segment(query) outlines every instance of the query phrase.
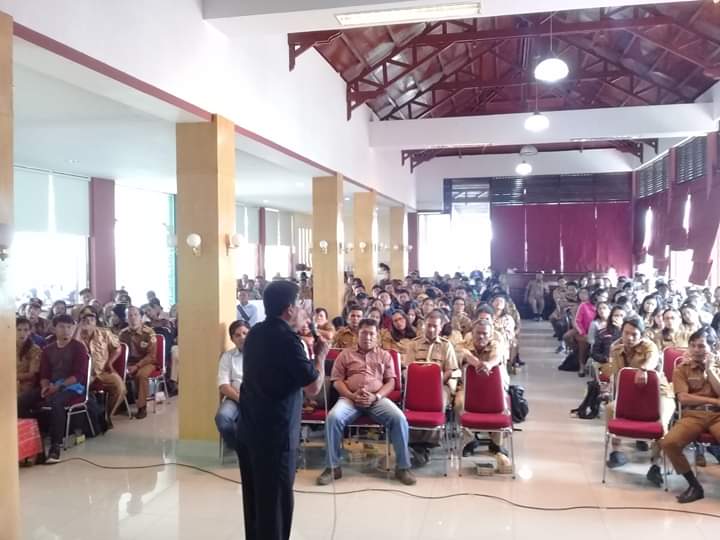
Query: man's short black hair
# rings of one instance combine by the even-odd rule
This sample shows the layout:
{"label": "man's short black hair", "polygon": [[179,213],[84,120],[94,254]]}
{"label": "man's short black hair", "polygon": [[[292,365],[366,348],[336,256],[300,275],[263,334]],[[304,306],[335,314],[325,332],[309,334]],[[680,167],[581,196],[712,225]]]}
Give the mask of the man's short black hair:
{"label": "man's short black hair", "polygon": [[69,324],[74,326],[75,322],[71,316],[66,314],[61,315],[57,316],[53,319],[53,326],[57,326],[59,324]]}
{"label": "man's short black hair", "polygon": [[378,329],[379,329],[379,327],[378,322],[374,319],[369,318],[365,318],[360,321],[358,328],[361,329],[364,327],[372,327]]}
{"label": "man's short black hair", "polygon": [[363,300],[369,298],[369,297],[365,292],[361,292],[356,295],[356,300]]}
{"label": "man's short black hair", "polygon": [[717,333],[715,331],[711,326],[705,325],[695,332],[688,338],[688,342],[692,342],[699,339],[704,339],[710,347],[710,348],[714,349],[717,343],[718,339]]}
{"label": "man's short black hair", "polygon": [[267,317],[278,317],[290,306],[295,304],[299,293],[299,286],[289,281],[273,281],[265,288],[263,296],[263,303]]}
{"label": "man's short black hair", "polygon": [[624,319],[621,329],[624,329],[625,325],[629,325],[634,327],[643,334],[645,331],[645,325],[643,321],[640,317],[632,316]]}
{"label": "man's short black hair", "polygon": [[249,323],[244,320],[237,320],[230,324],[229,329],[229,335],[231,339],[238,328],[243,327],[248,328],[246,329],[250,330],[250,326]]}
{"label": "man's short black hair", "polygon": [[81,296],[85,294],[92,294],[92,292],[89,288],[85,288],[78,292],[80,293],[77,293]]}
{"label": "man's short black hair", "polygon": [[359,311],[364,312],[364,309],[358,304],[353,303],[348,306],[348,314],[353,311]]}

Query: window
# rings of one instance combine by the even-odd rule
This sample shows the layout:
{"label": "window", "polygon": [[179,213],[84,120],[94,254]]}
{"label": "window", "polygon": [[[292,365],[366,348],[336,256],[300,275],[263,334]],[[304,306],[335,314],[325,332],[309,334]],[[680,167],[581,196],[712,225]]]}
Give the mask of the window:
{"label": "window", "polygon": [[175,302],[175,284],[174,273],[175,255],[172,241],[175,234],[172,204],[172,197],[164,193],[141,190],[116,185],[115,190],[116,221],[115,232],[116,264],[116,287],[127,290],[134,302],[139,305],[145,303],[146,291],[153,290],[166,309]]}
{"label": "window", "polygon": [[[653,211],[650,207],[645,214],[645,230],[643,242],[643,248],[647,251],[651,244],[653,231],[652,232],[653,218]],[[646,253],[645,262],[637,266],[637,271],[647,276],[655,276],[654,263],[654,257]]]}

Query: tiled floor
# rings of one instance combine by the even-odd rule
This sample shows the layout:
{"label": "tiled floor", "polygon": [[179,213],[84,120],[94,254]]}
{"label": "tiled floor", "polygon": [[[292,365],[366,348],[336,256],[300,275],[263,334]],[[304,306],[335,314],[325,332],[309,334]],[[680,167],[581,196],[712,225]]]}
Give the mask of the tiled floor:
{"label": "tiled floor", "polygon": [[[467,461],[462,478],[458,476],[455,462],[448,478],[443,477],[441,456],[430,466],[417,472],[419,484],[408,489],[361,465],[344,467],[345,476],[336,486],[338,493],[366,488],[397,490],[405,493],[377,491],[339,495],[336,499],[337,539],[375,538],[414,539],[472,538],[577,540],[647,538],[718,539],[720,519],[666,511],[683,509],[720,515],[720,468],[709,455],[710,466],[700,472],[707,499],[684,507],[675,503],[673,495],[651,487],[644,481],[648,454],[631,454],[632,463],[619,471],[610,472],[607,486],[601,485],[603,422],[570,418],[568,413],[582,398],[585,383],[572,374],[556,371],[560,358],[552,352],[554,345],[546,323],[525,323],[521,350],[528,367],[514,379],[526,388],[532,412],[515,437],[519,476],[515,481],[506,476],[477,477]],[[193,539],[243,539],[240,486],[193,470],[168,466],[134,470],[104,470],[77,461],[20,470],[24,538],[36,540]],[[107,466],[139,466],[178,461],[198,465],[236,481],[240,476],[234,463],[219,464],[216,445],[187,449],[176,442],[176,406],[172,402],[141,422],[119,418],[113,432],[62,454],[64,458],[82,457]],[[321,452],[308,450],[309,470],[300,470],[296,483],[297,493],[293,535],[294,539],[330,539],[333,517],[332,489],[315,487]],[[549,507],[589,506],[602,508],[565,511],[542,511],[468,494],[483,494],[506,499],[520,505]],[[608,510],[607,506],[657,507],[664,510]],[[671,478],[671,493],[680,491],[685,482],[676,476]],[[411,494],[435,499],[414,498]]]}

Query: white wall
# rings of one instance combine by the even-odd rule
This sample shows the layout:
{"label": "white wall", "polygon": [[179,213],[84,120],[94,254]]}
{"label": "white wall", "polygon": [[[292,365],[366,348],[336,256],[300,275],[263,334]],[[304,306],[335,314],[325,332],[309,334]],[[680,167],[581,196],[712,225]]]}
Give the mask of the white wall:
{"label": "white wall", "polygon": [[[466,178],[504,176],[511,176],[516,174],[514,170],[520,159],[518,155],[495,155],[493,156],[470,156],[460,159],[456,157],[437,158],[422,164],[415,170],[417,181],[417,208],[423,210],[436,210],[442,208],[442,186],[444,178]],[[584,150],[586,151],[554,152],[541,153],[528,159],[534,169],[532,174],[576,174],[629,171],[640,165],[639,159],[613,150]]]}
{"label": "white wall", "polygon": [[383,169],[389,158],[375,156],[368,148],[368,121],[370,113],[366,107],[356,110],[351,121],[346,121],[345,88],[343,81],[317,53],[309,51],[300,58],[294,71],[289,73],[287,39],[285,34],[229,37],[202,18],[200,2],[196,0],[126,0],[122,2],[98,2],[94,0],[57,0],[50,2],[39,0],[0,0],[0,10],[7,12],[22,24],[206,110],[225,116],[239,125],[380,192],[414,206],[414,179],[407,169],[395,167],[390,172]]}

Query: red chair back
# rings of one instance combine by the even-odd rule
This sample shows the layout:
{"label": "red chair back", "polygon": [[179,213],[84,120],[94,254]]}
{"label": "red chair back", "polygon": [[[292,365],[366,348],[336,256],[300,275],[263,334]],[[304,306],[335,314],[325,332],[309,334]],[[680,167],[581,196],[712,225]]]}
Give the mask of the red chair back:
{"label": "red chair back", "polygon": [[671,382],[673,377],[673,373],[677,362],[677,359],[682,357],[686,351],[686,349],[671,347],[666,347],[663,352],[663,370],[667,381]]}
{"label": "red chair back", "polygon": [[127,344],[121,341],[120,346],[120,354],[117,359],[113,363],[113,369],[125,380],[127,371],[127,367],[129,351]]}
{"label": "red chair back", "polygon": [[501,371],[500,373],[501,366],[497,366],[492,369],[489,374],[482,372],[478,372],[473,366],[466,366],[465,370],[464,381],[465,403],[464,401],[465,412],[473,413],[492,414],[504,413],[507,409],[507,401]]}
{"label": "red chair back", "polygon": [[165,337],[161,334],[156,334],[156,353],[155,362],[156,368],[164,374],[165,372]]}
{"label": "red chair back", "polygon": [[398,351],[394,350],[389,350],[393,363],[395,374],[395,386],[393,390],[397,392],[400,392],[402,388],[402,377],[400,357]]}
{"label": "red chair back", "polygon": [[635,377],[638,370],[631,368],[622,368],[619,373],[617,379],[617,389],[615,411],[616,418],[645,422],[655,422],[660,420],[660,399],[659,378],[656,371],[647,371],[647,384],[643,385],[635,384]]}
{"label": "red chair back", "polygon": [[326,359],[328,361],[332,361],[336,360],[339,355],[343,350],[344,349],[334,348],[330,348],[328,352]]}
{"label": "red chair back", "polygon": [[440,365],[433,363],[412,363],[408,366],[406,378],[406,388],[404,400],[404,409],[419,412],[444,412],[442,371]]}

